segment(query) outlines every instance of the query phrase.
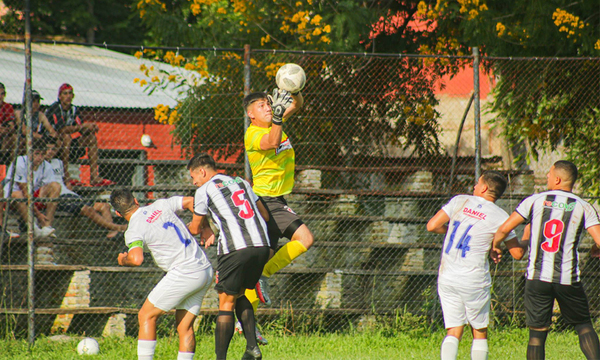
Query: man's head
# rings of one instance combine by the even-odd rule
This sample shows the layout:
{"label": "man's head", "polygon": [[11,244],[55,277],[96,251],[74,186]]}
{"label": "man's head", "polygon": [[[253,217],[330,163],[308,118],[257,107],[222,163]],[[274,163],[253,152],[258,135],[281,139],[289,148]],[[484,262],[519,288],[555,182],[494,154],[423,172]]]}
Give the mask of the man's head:
{"label": "man's head", "polygon": [[216,174],[216,165],[214,159],[209,154],[205,153],[201,153],[194,156],[189,162],[187,166],[194,185],[200,187],[209,180]]}
{"label": "man's head", "polygon": [[57,143],[58,140],[56,138],[49,136],[44,136],[42,139],[45,141],[46,145],[45,159],[48,160],[48,161],[57,157],[58,150]]}
{"label": "man's head", "polygon": [[258,92],[247,95],[244,99],[243,102],[244,109],[253,124],[262,127],[268,127],[272,120],[272,111],[270,102],[266,93],[262,92]]}
{"label": "man's head", "polygon": [[38,91],[34,90],[32,92],[32,108],[34,112],[37,111],[39,111],[40,105],[40,100],[42,100],[43,99]]}
{"label": "man's head", "polygon": [[64,83],[59,87],[58,94],[58,99],[62,105],[63,109],[67,110],[70,109],[74,95],[73,88],[70,84]]}
{"label": "man's head", "polygon": [[3,104],[5,96],[6,96],[6,92],[5,87],[3,83],[0,83],[0,104]]}
{"label": "man's head", "polygon": [[578,170],[575,164],[569,161],[563,160],[559,160],[551,167],[547,175],[547,184],[548,190],[564,190],[571,191],[578,177]]}
{"label": "man's head", "polygon": [[478,179],[478,183],[475,185],[473,195],[477,196],[486,197],[490,197],[494,201],[500,198],[503,194],[507,186],[507,181],[505,177],[500,173],[496,171],[489,170],[484,172],[482,176]]}
{"label": "man's head", "polygon": [[34,139],[32,143],[33,156],[33,160],[32,161],[34,169],[38,169],[36,168],[45,160],[46,145],[45,141],[42,139]]}
{"label": "man's head", "polygon": [[135,211],[139,206],[138,202],[133,195],[130,190],[114,190],[111,194],[110,198],[110,202],[113,207],[119,216],[126,217]]}

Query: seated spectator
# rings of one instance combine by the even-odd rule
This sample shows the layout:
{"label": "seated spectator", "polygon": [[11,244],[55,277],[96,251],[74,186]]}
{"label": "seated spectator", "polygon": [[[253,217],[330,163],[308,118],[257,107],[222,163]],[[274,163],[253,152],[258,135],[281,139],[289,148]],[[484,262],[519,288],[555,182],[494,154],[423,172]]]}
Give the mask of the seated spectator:
{"label": "seated spectator", "polygon": [[[43,99],[37,91],[33,90],[32,93],[32,119],[31,119],[33,131],[33,139],[41,139],[45,137],[49,137],[58,138],[58,134],[49,122],[45,114],[40,109],[40,100]],[[25,139],[27,130],[26,125],[26,121],[23,110],[16,110],[16,118],[22,120],[22,138]],[[21,148],[25,149],[24,143],[22,143]]]}
{"label": "seated spectator", "polygon": [[69,160],[73,161],[84,156],[87,148],[90,165],[90,185],[95,186],[99,186],[114,185],[112,181],[100,178],[98,172],[98,150],[96,133],[100,130],[96,123],[83,122],[77,107],[71,104],[74,97],[73,87],[65,83],[60,86],[58,93],[58,100],[49,107],[46,111],[46,116],[49,120],[51,125],[58,133],[62,143],[60,145],[62,150],[60,156],[64,165],[64,179],[67,184],[71,179],[68,170]]}
{"label": "seated spectator", "polygon": [[83,215],[87,217],[97,224],[111,231],[105,236],[108,238],[113,238],[120,232],[125,232],[127,229],[127,225],[120,225],[113,222],[109,203],[97,202],[93,204],[80,201],[73,201],[69,202],[68,199],[79,199],[82,197],[71,190],[62,180],[62,176],[64,172],[62,161],[56,157],[58,151],[57,144],[57,140],[49,137],[46,146],[46,153],[45,160],[50,163],[56,178],[61,187],[60,198],[64,201],[59,202],[57,210],[66,212],[75,215]]}
{"label": "seated spectator", "polygon": [[[43,140],[35,140],[32,147],[33,153],[33,185],[34,197],[47,198],[58,198],[60,194],[60,185],[56,180],[51,165],[44,158],[46,147]],[[4,197],[22,199],[26,198],[27,190],[27,177],[28,157],[25,155],[17,157],[16,164],[11,164],[7,172],[4,188]],[[46,204],[46,210],[45,214],[36,206],[34,209],[34,213],[41,228],[36,224],[34,224],[34,236],[39,238],[41,237],[54,236],[55,229],[51,226],[57,206],[57,202],[50,202]],[[14,203],[21,218],[26,221],[28,217],[27,207],[25,202],[16,202]],[[11,188],[10,179],[14,177],[13,187]]]}
{"label": "seated spectator", "polygon": [[12,152],[11,150],[14,149],[16,127],[14,110],[11,104],[4,102],[6,92],[4,84],[0,83],[0,160],[0,164],[10,164],[11,160]]}

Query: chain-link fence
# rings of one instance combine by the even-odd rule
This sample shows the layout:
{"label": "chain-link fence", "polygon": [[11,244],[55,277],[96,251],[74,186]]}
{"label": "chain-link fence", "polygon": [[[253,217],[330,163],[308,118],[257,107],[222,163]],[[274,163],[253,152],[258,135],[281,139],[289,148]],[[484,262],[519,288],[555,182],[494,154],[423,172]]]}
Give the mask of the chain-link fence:
{"label": "chain-link fence", "polygon": [[[201,49],[104,47],[34,42],[32,49],[32,88],[40,94],[37,131],[50,133],[65,113],[54,105],[64,82],[70,84],[75,95],[72,101],[84,123],[97,124],[97,131],[80,130],[77,141],[83,150],[58,142],[58,153],[45,153],[66,163],[66,172],[56,171],[82,199],[40,197],[47,215],[52,203],[60,204],[53,219],[42,218],[40,225],[55,228],[54,236],[35,238],[35,265],[28,264],[26,232],[15,199],[7,199],[5,229],[22,236],[4,239],[0,247],[3,328],[18,334],[25,331],[28,320],[28,270],[34,265],[36,333],[68,332],[92,334],[137,333],[137,311],[163,273],[148,260],[139,268],[118,267],[116,255],[126,249],[121,232],[125,222],[108,209],[107,198],[113,189],[131,188],[142,204],[174,194],[192,196],[195,189],[186,170],[187,159],[203,150],[215,155],[220,168],[230,175],[246,176],[243,145],[245,122],[241,104],[245,92],[273,90],[275,73],[281,65],[291,62],[302,65],[307,75],[303,110],[283,124],[296,154],[296,184],[287,200],[316,236],[313,248],[270,278],[272,307],[258,307],[258,324],[281,324],[290,330],[324,331],[369,326],[393,317],[414,315],[434,326],[442,326],[436,281],[443,236],[426,232],[426,223],[454,194],[471,193],[475,180],[477,149],[482,153],[481,168],[502,170],[509,179],[509,189],[498,203],[510,214],[522,198],[543,188],[545,174],[552,160],[573,153],[551,131],[575,144],[560,127],[560,123],[587,124],[600,99],[599,59],[481,59],[479,99],[474,98],[474,57],[431,57],[390,54],[351,54],[230,49]],[[505,260],[494,269],[493,306],[496,322],[523,324],[524,261]],[[21,42],[0,42],[0,80],[6,87],[4,102],[17,109],[13,125],[22,122],[25,53]],[[600,311],[599,288],[594,285],[598,264],[582,255],[583,275],[594,316]],[[18,129],[6,131],[2,141],[3,177],[14,158],[14,146],[24,143]],[[522,160],[544,136],[555,141],[553,152],[543,153],[531,163]],[[216,292],[208,291],[201,313],[210,321],[218,308]],[[481,142],[476,141],[473,101],[481,101]],[[206,252],[216,268],[216,250],[210,247]],[[592,243],[587,239],[581,247],[584,254]],[[9,129],[9,118],[0,116]],[[582,160],[583,169],[593,166]],[[43,131],[45,118],[50,128]],[[24,145],[16,153],[23,155]]]}

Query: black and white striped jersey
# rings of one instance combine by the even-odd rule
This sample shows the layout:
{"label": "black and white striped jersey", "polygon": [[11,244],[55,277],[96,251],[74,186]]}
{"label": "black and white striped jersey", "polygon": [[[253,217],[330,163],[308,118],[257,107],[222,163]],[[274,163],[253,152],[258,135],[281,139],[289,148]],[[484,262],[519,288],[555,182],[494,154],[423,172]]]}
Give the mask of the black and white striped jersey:
{"label": "black and white striped jersey", "polygon": [[221,174],[217,174],[209,181],[196,190],[194,208],[195,213],[199,215],[210,215],[213,221],[219,228],[220,232],[218,242],[218,254],[223,255],[231,252],[249,247],[258,247],[269,246],[269,241],[266,223],[259,212],[255,201],[259,199],[248,182],[238,177],[234,178]]}
{"label": "black and white striped jersey", "polygon": [[530,225],[530,247],[529,260],[525,277],[530,280],[538,280],[566,285],[570,285],[580,281],[579,256],[577,251],[583,231],[592,226],[600,224],[597,211],[587,202],[570,192],[559,190],[553,190],[530,196],[520,203],[516,210]]}

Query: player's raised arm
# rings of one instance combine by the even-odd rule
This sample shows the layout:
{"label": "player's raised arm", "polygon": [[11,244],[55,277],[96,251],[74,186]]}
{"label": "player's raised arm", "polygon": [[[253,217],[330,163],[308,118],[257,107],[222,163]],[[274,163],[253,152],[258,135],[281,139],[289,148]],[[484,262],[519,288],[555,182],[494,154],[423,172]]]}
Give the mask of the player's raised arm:
{"label": "player's raised arm", "polygon": [[447,232],[448,228],[447,224],[450,220],[449,216],[448,216],[444,210],[439,210],[429,221],[427,224],[427,231],[432,232],[438,234],[444,234]]}
{"label": "player's raised arm", "polygon": [[291,104],[286,110],[284,113],[283,118],[288,119],[301,109],[303,106],[304,101],[303,96],[301,92],[299,92],[295,94],[291,94],[293,100]]}

